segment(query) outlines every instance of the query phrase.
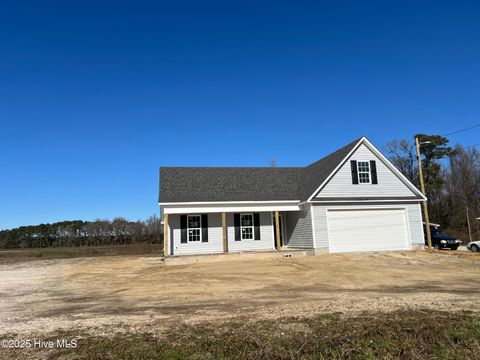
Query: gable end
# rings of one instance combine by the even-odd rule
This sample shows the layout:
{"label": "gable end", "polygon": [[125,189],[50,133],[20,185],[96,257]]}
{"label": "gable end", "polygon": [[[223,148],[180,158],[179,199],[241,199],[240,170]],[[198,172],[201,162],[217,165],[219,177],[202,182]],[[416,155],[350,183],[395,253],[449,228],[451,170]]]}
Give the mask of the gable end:
{"label": "gable end", "polygon": [[[310,197],[307,201],[321,201],[319,200],[331,201],[334,199],[344,200],[349,199],[356,199],[360,201],[380,199],[388,199],[397,200],[404,199],[422,201],[426,199],[420,191],[397,169],[391,163],[369,140],[363,136],[353,148],[338,165],[335,169]],[[370,165],[370,176],[368,180],[363,183],[358,181],[358,176],[356,166],[358,162],[368,162]],[[372,168],[372,161],[374,165]]]}

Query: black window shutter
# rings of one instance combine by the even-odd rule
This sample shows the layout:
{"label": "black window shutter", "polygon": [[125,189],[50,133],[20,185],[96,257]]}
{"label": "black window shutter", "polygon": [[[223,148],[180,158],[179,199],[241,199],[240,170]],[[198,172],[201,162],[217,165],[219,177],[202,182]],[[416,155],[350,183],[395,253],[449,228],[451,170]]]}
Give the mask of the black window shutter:
{"label": "black window shutter", "polygon": [[357,184],[359,183],[358,179],[357,162],[358,161],[352,160],[351,161],[351,166],[352,180],[352,184]]}
{"label": "black window shutter", "polygon": [[256,240],[260,240],[260,220],[259,213],[255,213],[253,214],[254,220],[254,239]]}
{"label": "black window shutter", "polygon": [[202,214],[201,217],[202,235],[202,242],[208,242],[208,214]]}
{"label": "black window shutter", "polygon": [[371,179],[371,183],[374,184],[378,184],[377,173],[376,166],[376,162],[375,160],[371,160],[370,163]]}
{"label": "black window shutter", "polygon": [[241,240],[240,235],[240,214],[236,213],[235,215],[234,213],[234,223],[235,237],[235,241],[239,241]]}
{"label": "black window shutter", "polygon": [[181,243],[187,243],[187,215],[180,215],[180,219],[181,235]]}

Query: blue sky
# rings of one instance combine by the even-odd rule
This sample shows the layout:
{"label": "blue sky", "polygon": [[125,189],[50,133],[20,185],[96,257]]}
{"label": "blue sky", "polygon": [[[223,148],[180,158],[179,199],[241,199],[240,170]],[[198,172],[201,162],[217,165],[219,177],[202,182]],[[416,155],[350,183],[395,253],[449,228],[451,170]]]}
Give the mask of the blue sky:
{"label": "blue sky", "polygon": [[[302,166],[314,161],[363,134],[380,147],[392,139],[411,138],[417,132],[443,134],[480,122],[480,8],[477,2],[409,1],[289,1],[40,1],[12,1],[0,2],[0,228],[70,219],[88,220],[118,216],[141,219],[158,212],[158,169],[159,165],[180,166],[264,166],[274,157],[279,166]],[[479,128],[453,136],[450,140],[467,145],[479,143]]]}

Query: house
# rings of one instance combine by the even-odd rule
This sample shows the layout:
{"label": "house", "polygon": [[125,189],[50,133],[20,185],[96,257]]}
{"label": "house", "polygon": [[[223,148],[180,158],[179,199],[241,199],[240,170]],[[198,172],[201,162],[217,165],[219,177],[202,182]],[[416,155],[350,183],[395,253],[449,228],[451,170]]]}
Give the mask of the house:
{"label": "house", "polygon": [[312,164],[304,167],[161,167],[159,203],[165,226],[165,254],[169,256],[193,254],[205,254],[271,250],[284,248],[313,249],[317,252],[351,252],[423,249],[424,242],[420,203],[427,200],[422,193],[394,167],[368,139],[362,137]]}

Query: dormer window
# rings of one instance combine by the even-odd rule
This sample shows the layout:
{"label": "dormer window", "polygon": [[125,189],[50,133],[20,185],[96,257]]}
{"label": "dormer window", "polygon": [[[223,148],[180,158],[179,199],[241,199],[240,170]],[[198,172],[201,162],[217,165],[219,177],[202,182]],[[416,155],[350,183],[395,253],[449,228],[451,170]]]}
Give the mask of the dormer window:
{"label": "dormer window", "polygon": [[357,162],[358,172],[358,179],[360,184],[370,184],[371,182],[370,165],[368,161],[359,161]]}

